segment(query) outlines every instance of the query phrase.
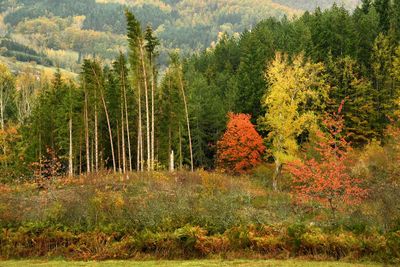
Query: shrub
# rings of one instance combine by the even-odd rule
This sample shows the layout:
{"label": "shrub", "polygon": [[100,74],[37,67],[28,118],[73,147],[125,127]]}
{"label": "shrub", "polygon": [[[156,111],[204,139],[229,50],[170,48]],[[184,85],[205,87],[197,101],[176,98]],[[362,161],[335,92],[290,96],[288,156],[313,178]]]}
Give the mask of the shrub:
{"label": "shrub", "polygon": [[262,156],[265,151],[265,147],[263,144],[263,139],[257,132],[254,125],[250,121],[251,116],[244,114],[237,114],[229,113],[228,116],[229,120],[227,125],[227,129],[222,138],[217,144],[218,148],[217,155],[218,161],[218,165],[226,171],[231,173],[242,174],[247,172],[251,169],[260,164],[262,160]]}

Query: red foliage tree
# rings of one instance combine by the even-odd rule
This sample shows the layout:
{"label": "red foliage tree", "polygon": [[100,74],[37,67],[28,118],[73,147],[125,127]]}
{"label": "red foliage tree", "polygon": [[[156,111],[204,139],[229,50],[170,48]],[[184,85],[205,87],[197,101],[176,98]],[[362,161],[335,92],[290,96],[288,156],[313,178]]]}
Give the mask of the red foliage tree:
{"label": "red foliage tree", "polygon": [[337,112],[326,118],[323,122],[327,130],[327,134],[320,131],[317,134],[320,140],[316,145],[315,149],[318,155],[317,159],[313,158],[302,161],[298,160],[290,163],[286,166],[286,170],[292,175],[293,179],[292,192],[297,202],[301,204],[310,201],[315,201],[330,209],[334,215],[342,204],[352,205],[357,204],[365,197],[367,191],[361,187],[361,180],[351,176],[349,168],[351,161],[349,154],[351,147],[342,134],[344,123],[343,117],[340,114],[344,101]]}
{"label": "red foliage tree", "polygon": [[256,166],[261,163],[263,154],[266,148],[263,144],[263,140],[254,127],[250,120],[251,116],[246,114],[238,114],[228,113],[229,120],[227,125],[227,129],[222,138],[217,145],[217,159],[219,167],[229,172],[239,174],[245,173]]}

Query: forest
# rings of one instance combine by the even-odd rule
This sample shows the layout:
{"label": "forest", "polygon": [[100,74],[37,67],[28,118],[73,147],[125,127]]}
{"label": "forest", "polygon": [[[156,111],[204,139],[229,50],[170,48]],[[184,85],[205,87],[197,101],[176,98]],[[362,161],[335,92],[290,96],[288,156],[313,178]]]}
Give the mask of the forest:
{"label": "forest", "polygon": [[[354,10],[335,4],[325,9],[317,8],[293,17],[269,17],[238,34],[228,32],[220,33],[214,45],[188,55],[172,48],[161,61],[164,38],[149,24],[144,24],[136,8],[121,9],[117,33],[127,39],[126,49],[112,50],[113,60],[96,53],[83,53],[77,74],[67,73],[59,67],[52,73],[28,67],[17,72],[0,62],[0,227],[0,259],[61,257],[73,260],[142,259],[185,259],[217,257],[228,258],[338,260],[395,264],[400,263],[400,106],[400,0],[364,0]],[[41,60],[42,64],[53,65],[45,54],[6,39],[1,44]],[[32,26],[17,24],[18,17],[4,17],[22,31],[30,31]],[[58,5],[66,23],[70,9]],[[81,23],[74,17],[70,23]]]}
{"label": "forest", "polygon": [[[78,73],[82,59],[88,55],[98,55],[110,64],[117,55],[119,50],[126,51],[127,47],[124,14],[125,4],[129,7],[143,26],[151,25],[160,41],[158,63],[164,68],[168,65],[168,53],[173,51],[178,47],[184,55],[206,49],[217,41],[219,35],[225,32],[231,35],[238,34],[251,27],[264,18],[300,15],[303,10],[313,10],[318,5],[324,8],[330,7],[332,1],[285,1],[255,0],[243,1],[237,0],[221,1],[164,1],[70,0],[59,0],[55,2],[51,0],[3,0],[0,6],[0,38],[18,43],[36,51],[44,61],[51,60],[52,64]],[[29,53],[22,55],[20,50],[9,46],[2,46],[7,48],[6,52],[0,53],[8,57],[17,57],[18,60],[27,62],[32,61],[42,64],[41,59],[32,57],[37,55]],[[347,0],[343,2],[347,8],[355,8],[358,0]]]}

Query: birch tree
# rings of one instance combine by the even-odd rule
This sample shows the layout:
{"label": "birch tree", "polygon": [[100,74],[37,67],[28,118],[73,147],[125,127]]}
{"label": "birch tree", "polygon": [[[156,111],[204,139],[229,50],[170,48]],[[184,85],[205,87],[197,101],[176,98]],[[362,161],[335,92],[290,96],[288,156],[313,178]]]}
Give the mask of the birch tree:
{"label": "birch tree", "polygon": [[323,101],[327,96],[327,87],[323,78],[323,65],[311,63],[301,55],[294,58],[292,64],[289,63],[287,56],[277,52],[274,60],[266,72],[266,76],[269,86],[262,102],[267,111],[261,121],[265,127],[269,132],[268,139],[272,145],[271,149],[273,157],[275,161],[275,172],[273,176],[273,189],[278,191],[278,180],[284,163],[295,160],[300,147],[296,138],[305,132],[311,134],[317,130],[317,116],[314,111],[323,109]]}

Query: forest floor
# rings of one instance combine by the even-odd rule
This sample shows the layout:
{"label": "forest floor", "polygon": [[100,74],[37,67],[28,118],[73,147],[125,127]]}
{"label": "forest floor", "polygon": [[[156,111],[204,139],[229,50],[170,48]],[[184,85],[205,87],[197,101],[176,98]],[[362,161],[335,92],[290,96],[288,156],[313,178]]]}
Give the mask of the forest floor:
{"label": "forest floor", "polygon": [[295,267],[339,267],[362,267],[366,266],[370,267],[377,266],[382,266],[382,265],[370,263],[356,263],[334,262],[317,262],[298,260],[279,261],[277,260],[236,260],[232,261],[214,260],[177,261],[114,261],[92,262],[74,262],[58,260],[53,261],[33,260],[29,260],[27,261],[0,261],[0,267],[7,267],[31,266],[44,267],[55,267],[78,266],[101,267],[106,266],[117,267],[124,266],[147,267],[157,266],[158,267],[170,267],[174,266],[193,267],[233,266],[244,267]]}

